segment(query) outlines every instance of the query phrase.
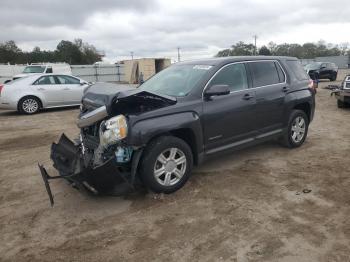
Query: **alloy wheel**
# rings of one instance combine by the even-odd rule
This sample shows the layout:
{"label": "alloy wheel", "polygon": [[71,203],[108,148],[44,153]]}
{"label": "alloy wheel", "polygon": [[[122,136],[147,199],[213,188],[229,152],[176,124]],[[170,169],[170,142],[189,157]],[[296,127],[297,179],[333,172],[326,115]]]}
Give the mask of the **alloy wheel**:
{"label": "alloy wheel", "polygon": [[291,137],[294,143],[299,143],[303,140],[306,130],[306,123],[303,117],[299,116],[295,118],[292,124],[291,131]]}
{"label": "alloy wheel", "polygon": [[178,183],[184,175],[186,171],[187,161],[185,154],[181,150],[177,148],[170,148],[163,151],[157,158],[154,167],[154,177],[158,183],[164,186],[172,186]]}
{"label": "alloy wheel", "polygon": [[35,113],[38,110],[39,106],[38,102],[34,99],[30,98],[23,100],[22,107],[23,111],[29,114]]}

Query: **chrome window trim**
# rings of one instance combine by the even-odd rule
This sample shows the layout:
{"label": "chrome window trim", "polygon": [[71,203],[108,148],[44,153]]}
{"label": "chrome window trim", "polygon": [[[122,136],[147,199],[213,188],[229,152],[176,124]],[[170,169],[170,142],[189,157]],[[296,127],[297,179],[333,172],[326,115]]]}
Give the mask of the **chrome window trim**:
{"label": "chrome window trim", "polygon": [[[235,64],[249,63],[262,62],[277,62],[281,69],[284,75],[285,80],[284,81],[279,83],[261,86],[249,88],[240,90],[232,91],[231,90],[230,94],[238,92],[250,90],[260,88],[277,85],[284,84],[288,83],[287,82],[287,76],[285,71],[278,60],[271,60],[265,59],[267,60],[255,60],[243,61],[233,62],[225,65],[218,70],[208,81],[203,89],[202,94],[202,99],[204,99],[204,93],[207,88],[209,84],[216,75],[223,69],[228,66]],[[246,72],[248,73],[247,69]]]}

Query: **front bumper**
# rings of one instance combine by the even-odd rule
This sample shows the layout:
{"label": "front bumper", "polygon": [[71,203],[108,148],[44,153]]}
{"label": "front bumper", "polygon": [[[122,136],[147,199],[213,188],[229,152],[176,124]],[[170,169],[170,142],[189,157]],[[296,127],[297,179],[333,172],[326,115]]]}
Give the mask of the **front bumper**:
{"label": "front bumper", "polygon": [[334,94],[336,98],[337,99],[341,101],[346,103],[350,103],[350,90],[346,90],[342,89],[343,90],[336,90],[332,92],[332,96]]}
{"label": "front bumper", "polygon": [[80,144],[75,144],[63,134],[62,135],[58,143],[53,143],[51,149],[51,158],[54,164],[53,165],[59,173],[59,176],[50,176],[43,165],[38,164],[40,172],[52,207],[54,203],[54,198],[50,186],[50,180],[64,178],[75,188],[86,192],[95,194],[118,195],[122,195],[134,190],[137,166],[139,162],[142,153],[142,149],[134,152],[130,163],[124,164],[118,164],[114,158],[109,159],[101,165],[96,167],[93,167],[85,163]]}

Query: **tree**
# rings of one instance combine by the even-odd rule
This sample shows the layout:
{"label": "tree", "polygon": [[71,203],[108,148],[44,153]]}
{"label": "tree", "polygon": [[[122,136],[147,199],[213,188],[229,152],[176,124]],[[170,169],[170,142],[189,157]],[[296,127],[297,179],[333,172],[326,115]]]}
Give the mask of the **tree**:
{"label": "tree", "polygon": [[[266,48],[266,46],[262,46],[259,51],[259,55],[270,55],[287,56],[291,56],[299,58],[306,58],[311,59],[316,57],[327,56],[349,55],[349,43],[343,43],[339,45],[334,45],[330,43],[327,43],[323,40],[321,40],[316,43],[305,43],[302,45],[295,43],[290,44],[288,43],[284,43],[278,45],[271,41]],[[229,49],[225,49],[218,52],[217,56],[242,55],[252,55],[254,52],[254,46],[251,44],[246,44],[243,42],[238,42]]]}
{"label": "tree", "polygon": [[231,55],[236,56],[249,56],[254,55],[255,50],[255,46],[252,44],[245,44],[242,40],[231,47]]}
{"label": "tree", "polygon": [[250,56],[254,54],[255,46],[252,44],[247,44],[242,41],[241,41],[237,43],[233,45],[232,45],[230,49],[225,49],[221,51],[218,52],[216,56],[218,57],[225,56]]}
{"label": "tree", "polygon": [[101,61],[103,56],[100,54],[94,46],[84,42],[80,39],[75,39],[74,42],[63,40],[58,44],[56,50],[52,51],[45,50],[41,50],[40,47],[36,47],[30,52],[24,52],[19,48],[17,46],[15,42],[11,40],[4,43],[0,43],[0,63],[24,64],[29,63],[52,62],[66,62],[72,64],[92,64],[98,61]]}
{"label": "tree", "polygon": [[16,63],[20,62],[21,55],[22,53],[21,49],[19,49],[13,40],[11,40],[1,44],[0,45],[0,63],[8,63],[8,62],[12,63]]}
{"label": "tree", "polygon": [[259,55],[263,55],[267,56],[271,55],[271,53],[269,49],[264,45],[265,46],[262,46],[259,50]]}
{"label": "tree", "polygon": [[277,44],[271,41],[271,42],[268,43],[268,49],[269,49],[271,54],[274,55],[275,55],[277,47]]}
{"label": "tree", "polygon": [[57,51],[57,57],[59,58],[61,62],[65,62],[71,64],[81,64],[82,58],[82,54],[77,45],[69,41],[62,40],[57,46],[56,53]]}
{"label": "tree", "polygon": [[231,50],[229,49],[225,49],[223,50],[218,52],[216,56],[217,57],[225,57],[230,56]]}

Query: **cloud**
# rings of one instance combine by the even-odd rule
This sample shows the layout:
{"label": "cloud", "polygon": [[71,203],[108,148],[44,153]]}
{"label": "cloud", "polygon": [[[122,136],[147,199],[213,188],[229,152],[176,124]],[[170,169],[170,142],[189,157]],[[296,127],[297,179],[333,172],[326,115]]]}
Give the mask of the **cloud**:
{"label": "cloud", "polygon": [[137,56],[167,56],[175,59],[177,54],[177,47],[181,47],[182,58],[187,59],[212,56],[220,49],[227,48],[238,41],[252,42],[254,33],[258,35],[258,45],[267,44],[270,40],[278,43],[289,42],[301,43],[323,39],[329,42],[338,43],[347,41],[350,25],[350,6],[347,1],[337,0],[332,2],[332,8],[323,8],[330,3],[324,0],[295,0],[291,2],[272,0],[273,1],[253,0],[244,1],[226,0],[209,1],[189,0],[165,1],[119,0],[95,1],[91,0],[61,1],[15,1],[3,0],[0,11],[0,41],[12,39],[16,41],[21,48],[30,49],[37,45],[45,49],[54,49],[58,42],[63,39],[72,40],[76,37],[93,44],[100,50],[104,50],[109,60],[117,60],[129,57],[131,50]]}
{"label": "cloud", "polygon": [[136,12],[140,13],[152,9],[157,2],[150,0],[145,1],[141,0],[105,0],[101,1],[91,0],[27,0],[20,0],[16,1],[10,0],[1,0],[0,19],[0,24],[3,26],[27,25],[43,27],[59,26],[80,27],[92,14],[99,13],[109,13],[115,11],[132,12]]}

